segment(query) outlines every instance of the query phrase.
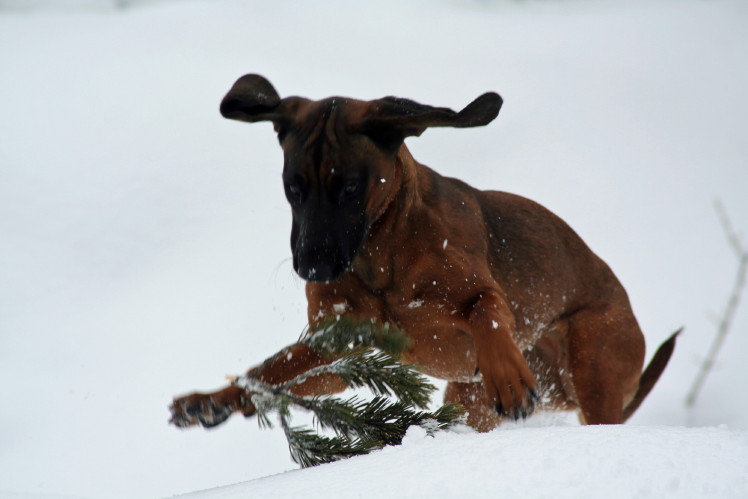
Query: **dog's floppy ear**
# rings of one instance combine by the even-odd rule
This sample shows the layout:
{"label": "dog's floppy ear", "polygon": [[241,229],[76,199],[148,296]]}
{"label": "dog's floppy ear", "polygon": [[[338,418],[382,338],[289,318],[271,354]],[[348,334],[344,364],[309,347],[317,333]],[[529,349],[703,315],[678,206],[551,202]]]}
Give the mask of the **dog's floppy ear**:
{"label": "dog's floppy ear", "polygon": [[269,121],[273,122],[274,128],[281,141],[285,132],[291,124],[300,106],[309,100],[299,97],[288,97],[281,99],[277,92],[269,81],[260,75],[254,74],[247,74],[238,79],[221,102],[220,111],[225,118],[248,122]]}
{"label": "dog's floppy ear", "polygon": [[238,79],[221,102],[220,111],[225,118],[249,122],[266,121],[273,121],[277,116],[276,110],[281,102],[279,95],[270,82],[262,76],[255,74],[247,74]]}
{"label": "dog's floppy ear", "polygon": [[362,131],[376,141],[385,146],[396,149],[407,136],[418,136],[429,127],[454,127],[459,128],[485,126],[496,118],[503,102],[502,98],[495,92],[489,92],[480,96],[459,112],[446,108],[441,108],[420,104],[412,100],[394,97],[387,97],[370,102],[373,112],[364,120]]}

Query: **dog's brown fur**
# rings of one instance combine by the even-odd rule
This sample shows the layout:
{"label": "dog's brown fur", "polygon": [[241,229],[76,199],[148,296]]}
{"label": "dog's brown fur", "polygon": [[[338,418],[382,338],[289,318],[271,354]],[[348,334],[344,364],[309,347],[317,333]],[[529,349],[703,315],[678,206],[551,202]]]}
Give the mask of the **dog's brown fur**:
{"label": "dog's brown fur", "polygon": [[[486,432],[506,417],[523,417],[532,411],[538,394],[544,407],[555,409],[579,408],[581,420],[587,424],[622,423],[641,402],[666,365],[675,343],[675,336],[662,345],[657,356],[642,376],[645,343],[624,289],[609,268],[563,220],[533,201],[502,192],[477,190],[456,179],[444,177],[414,160],[402,139],[422,133],[429,126],[481,126],[493,120],[502,102],[498,94],[485,94],[459,113],[390,97],[368,102],[340,98],[312,101],[296,97],[281,99],[266,79],[249,74],[238,81],[223,101],[222,112],[227,117],[244,121],[273,121],[286,157],[284,176],[296,223],[306,215],[316,222],[310,200],[305,206],[294,198],[303,187],[306,196],[319,196],[334,189],[336,176],[362,173],[351,169],[366,168],[365,195],[357,206],[364,227],[361,240],[345,267],[327,283],[314,278],[327,263],[319,254],[332,254],[325,244],[295,228],[317,252],[310,256],[294,245],[294,267],[307,280],[308,320],[313,325],[325,317],[342,312],[399,326],[413,341],[403,360],[422,366],[427,374],[450,381],[444,398],[467,407],[470,424]],[[250,395],[234,385],[212,394],[195,394],[174,400],[172,421],[179,426],[220,424],[231,412],[254,413]],[[270,384],[287,380],[314,366],[329,362],[304,345],[294,345],[249,372]],[[343,390],[343,382],[332,374],[310,379],[296,390],[299,395],[327,394]],[[294,175],[303,175],[303,186],[294,185]],[[305,267],[304,259],[318,259]]]}

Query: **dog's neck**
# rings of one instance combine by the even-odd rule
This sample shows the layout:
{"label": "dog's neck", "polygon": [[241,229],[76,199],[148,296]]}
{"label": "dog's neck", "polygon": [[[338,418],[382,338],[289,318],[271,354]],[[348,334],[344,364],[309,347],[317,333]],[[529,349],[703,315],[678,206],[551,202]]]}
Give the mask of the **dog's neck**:
{"label": "dog's neck", "polygon": [[413,158],[407,147],[403,144],[395,157],[393,166],[394,180],[398,186],[371,225],[362,248],[354,260],[351,270],[370,290],[376,293],[393,287],[393,265],[395,254],[398,250],[399,241],[393,240],[392,234],[402,233],[401,226],[408,223],[408,219],[417,211],[423,182],[428,175],[427,169]]}

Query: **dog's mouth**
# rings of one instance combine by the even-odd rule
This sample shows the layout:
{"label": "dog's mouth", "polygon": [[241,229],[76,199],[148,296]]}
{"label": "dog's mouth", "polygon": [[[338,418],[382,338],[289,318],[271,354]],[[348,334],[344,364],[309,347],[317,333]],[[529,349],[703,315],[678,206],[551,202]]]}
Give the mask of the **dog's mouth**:
{"label": "dog's mouth", "polygon": [[307,282],[322,283],[328,283],[336,280],[351,268],[351,261],[347,259],[343,260],[336,259],[329,261],[318,261],[315,263],[305,264],[303,259],[294,258],[294,269],[299,276]]}
{"label": "dog's mouth", "polygon": [[[363,247],[368,225],[363,220],[358,223],[345,225],[345,230],[331,231],[311,230],[303,224],[295,225],[292,232],[293,266],[296,273],[305,281],[325,283],[335,281],[351,268],[355,259]],[[308,237],[311,233],[316,237]]]}

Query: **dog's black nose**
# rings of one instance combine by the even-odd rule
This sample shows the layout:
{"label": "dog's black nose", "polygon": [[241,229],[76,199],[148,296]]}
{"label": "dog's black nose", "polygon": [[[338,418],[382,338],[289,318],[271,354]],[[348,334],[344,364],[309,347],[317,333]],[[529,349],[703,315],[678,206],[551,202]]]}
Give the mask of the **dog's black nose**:
{"label": "dog's black nose", "polygon": [[298,275],[303,279],[310,282],[327,282],[334,281],[344,273],[348,266],[345,262],[338,258],[327,256],[326,255],[321,258],[316,258],[313,256],[307,255],[306,257],[294,258],[294,268]]}

